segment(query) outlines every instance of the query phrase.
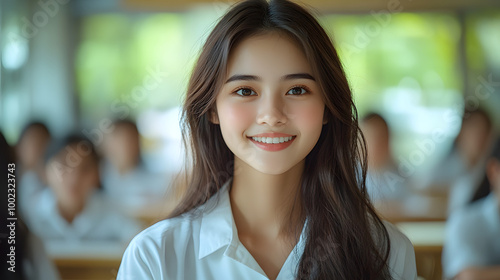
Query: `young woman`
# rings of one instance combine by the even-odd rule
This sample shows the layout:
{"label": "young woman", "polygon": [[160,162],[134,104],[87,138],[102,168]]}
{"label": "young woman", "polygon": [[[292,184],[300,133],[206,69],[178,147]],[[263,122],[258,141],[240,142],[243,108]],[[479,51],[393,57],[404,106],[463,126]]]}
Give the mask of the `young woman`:
{"label": "young woman", "polygon": [[192,155],[185,197],[171,217],[154,225],[134,238],[125,252],[117,279],[253,279],[416,279],[414,252],[410,242],[390,224],[381,222],[367,198],[365,187],[366,167],[365,151],[349,86],[333,45],[324,30],[306,10],[289,1],[250,0],[237,4],[222,18],[208,37],[191,77],[184,106],[185,133]]}

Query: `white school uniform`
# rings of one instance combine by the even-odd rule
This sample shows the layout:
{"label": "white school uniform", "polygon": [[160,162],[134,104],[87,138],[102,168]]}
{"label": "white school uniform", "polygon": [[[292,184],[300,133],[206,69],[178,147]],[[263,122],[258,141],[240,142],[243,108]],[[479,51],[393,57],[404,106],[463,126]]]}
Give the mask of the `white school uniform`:
{"label": "white school uniform", "polygon": [[141,228],[139,224],[132,220],[120,214],[114,209],[110,205],[102,194],[97,190],[92,193],[81,213],[69,224],[59,213],[56,198],[51,189],[48,188],[43,190],[37,202],[32,209],[34,219],[31,220],[31,230],[45,240],[52,240],[56,239],[70,241],[100,240],[104,240],[128,242]]}
{"label": "white school uniform", "polygon": [[158,174],[150,172],[141,164],[136,167],[125,174],[120,174],[116,168],[108,161],[104,161],[101,165],[101,179],[104,191],[107,196],[111,198],[112,204],[127,213],[143,207],[155,199],[163,197],[166,193],[168,184],[168,176],[165,174]]}
{"label": "white school uniform", "polygon": [[423,190],[449,191],[458,178],[467,172],[467,165],[463,157],[459,153],[455,147],[454,149],[441,160],[427,167],[420,169],[419,174],[416,175],[414,180],[417,187]]}
{"label": "white school uniform", "polygon": [[402,201],[409,197],[410,193],[409,184],[405,178],[400,175],[396,167],[391,165],[385,167],[377,170],[368,170],[367,174],[366,183],[366,189],[370,199],[373,202],[379,201],[390,200]]}
{"label": "white school uniform", "polygon": [[475,166],[469,169],[464,170],[462,174],[459,176],[451,187],[449,195],[448,204],[448,215],[464,207],[469,204],[482,181],[485,175],[486,162],[486,158],[479,161]]}
{"label": "white school uniform", "polygon": [[469,267],[480,266],[487,266],[500,265],[500,206],[494,194],[491,194],[486,197],[468,206],[457,211],[451,215],[447,223],[446,230],[446,236],[442,258],[443,270],[446,277],[451,279],[464,269]]}
{"label": "white school uniform", "polygon": [[32,206],[37,200],[40,194],[46,187],[40,180],[38,175],[35,171],[29,170],[24,173],[20,178],[18,185],[18,203],[19,211],[21,216],[27,224],[31,223]]}
{"label": "white school uniform", "polygon": [[[262,280],[269,279],[253,257],[239,240],[232,214],[228,189],[230,179],[218,193],[198,209],[199,215],[188,213],[175,218],[161,221],[142,232],[133,239],[124,253],[117,279],[122,280],[140,279],[145,280],[153,279],[158,280],[182,280],[186,279],[195,280]],[[391,252],[389,260],[389,264],[392,276],[396,279],[412,280],[417,279],[414,250],[409,240],[392,225],[386,223],[391,243]],[[304,231],[298,243],[281,268],[277,280],[287,280],[294,279],[294,271],[298,264],[305,245]]]}

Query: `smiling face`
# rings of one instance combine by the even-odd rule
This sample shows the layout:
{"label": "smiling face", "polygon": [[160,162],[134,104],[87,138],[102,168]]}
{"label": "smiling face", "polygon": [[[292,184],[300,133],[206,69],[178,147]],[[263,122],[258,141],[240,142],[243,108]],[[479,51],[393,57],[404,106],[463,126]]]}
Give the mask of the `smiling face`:
{"label": "smiling face", "polygon": [[263,173],[272,174],[282,174],[303,161],[318,141],[322,129],[325,106],[319,84],[315,79],[310,65],[300,47],[286,35],[274,32],[246,38],[234,47],[230,54],[225,82],[216,99],[216,112],[211,121],[219,124],[224,141],[235,156],[235,166],[240,161]]}

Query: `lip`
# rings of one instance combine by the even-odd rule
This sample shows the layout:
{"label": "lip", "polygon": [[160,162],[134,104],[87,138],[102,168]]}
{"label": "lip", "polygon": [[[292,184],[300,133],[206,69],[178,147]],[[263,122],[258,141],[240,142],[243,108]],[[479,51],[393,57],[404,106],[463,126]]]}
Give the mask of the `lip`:
{"label": "lip", "polygon": [[249,138],[254,137],[272,137],[270,138],[279,137],[293,137],[296,135],[292,135],[283,133],[277,133],[271,132],[273,133],[263,133],[250,136],[248,136]]}
{"label": "lip", "polygon": [[[291,145],[295,139],[296,137],[295,135],[291,135],[282,133],[261,133],[263,134],[258,134],[254,136],[248,137],[246,137],[258,147],[266,151],[280,151],[285,149]],[[253,140],[252,137],[292,137],[292,139],[286,142],[273,144],[264,143]]]}

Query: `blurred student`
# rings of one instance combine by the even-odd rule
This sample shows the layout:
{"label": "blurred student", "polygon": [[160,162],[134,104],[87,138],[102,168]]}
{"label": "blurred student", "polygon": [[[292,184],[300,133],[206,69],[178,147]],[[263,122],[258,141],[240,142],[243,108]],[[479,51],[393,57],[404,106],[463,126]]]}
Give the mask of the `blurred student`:
{"label": "blurred student", "polygon": [[47,147],[51,139],[51,135],[46,125],[41,122],[36,121],[27,124],[22,131],[20,135],[19,140],[16,146],[16,152],[18,163],[17,163],[20,174],[23,174],[30,171],[35,172],[42,176],[43,170],[43,156]]}
{"label": "blurred student", "polygon": [[[11,216],[10,213],[9,200],[16,197],[15,192],[10,190],[16,190],[17,168],[13,151],[6,141],[1,132],[0,135],[0,166],[2,166],[0,173],[2,180],[0,183],[1,190],[0,197],[0,220],[3,221],[3,225],[0,229],[0,279],[7,280],[58,280],[59,276],[57,270],[47,255],[43,244],[38,237],[32,234],[14,209]],[[11,246],[15,246],[15,250],[11,250]],[[16,218],[16,220],[7,220],[10,218]]]}
{"label": "blurred student", "polygon": [[404,181],[402,177],[398,175],[398,170],[393,158],[390,146],[390,130],[388,124],[382,116],[376,113],[370,113],[363,118],[361,122],[361,128],[367,144],[368,160],[368,169],[366,187],[372,201],[383,200],[400,200],[405,198],[408,192]]}
{"label": "blurred student", "polygon": [[431,167],[421,175],[417,181],[419,188],[443,193],[448,195],[448,214],[468,204],[481,182],[485,166],[486,158],[490,149],[494,133],[491,119],[488,113],[481,109],[475,110],[466,110],[463,116],[461,129],[447,155],[435,165]]}
{"label": "blurred student", "polygon": [[113,240],[127,242],[141,229],[137,223],[122,216],[111,207],[101,192],[98,167],[99,159],[91,141],[79,136],[69,136],[51,144],[47,151],[46,158],[46,174],[49,188],[43,190],[38,200],[32,208],[31,219],[33,229],[38,235],[47,240],[66,240],[73,241],[96,240]]}
{"label": "blurred student", "polygon": [[451,185],[449,196],[448,212],[450,213],[468,204],[480,184],[483,177],[487,156],[490,149],[493,137],[493,125],[490,117],[485,111],[479,110],[469,112],[465,112],[461,130],[455,142],[455,151],[456,155],[452,155],[458,163],[455,172],[459,172]]}
{"label": "blurred student", "polygon": [[447,223],[445,244],[443,252],[443,267],[445,275],[448,279],[466,280],[471,279],[480,279],[485,280],[492,279],[500,279],[500,244],[499,240],[500,234],[500,141],[498,141],[494,149],[491,157],[487,160],[486,169],[486,175],[490,184],[491,193],[485,197],[474,202],[458,210],[451,215]]}
{"label": "blurred student", "polygon": [[19,176],[18,181],[18,186],[19,208],[22,217],[27,212],[34,199],[44,187],[45,183],[43,160],[43,156],[48,145],[51,139],[51,135],[46,125],[41,122],[31,122],[25,126],[21,133],[16,147],[17,163],[16,163]]}
{"label": "blurred student", "polygon": [[162,195],[166,189],[167,180],[161,176],[148,171],[141,159],[140,140],[140,136],[136,124],[130,120],[118,120],[113,123],[113,131],[105,136],[104,148],[103,151],[105,159],[101,165],[101,170],[103,186],[106,194],[113,198],[116,206],[123,210],[131,209],[145,205],[150,201],[152,196]]}

